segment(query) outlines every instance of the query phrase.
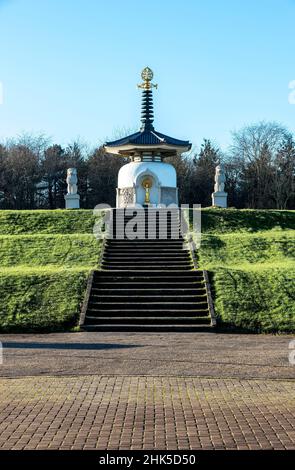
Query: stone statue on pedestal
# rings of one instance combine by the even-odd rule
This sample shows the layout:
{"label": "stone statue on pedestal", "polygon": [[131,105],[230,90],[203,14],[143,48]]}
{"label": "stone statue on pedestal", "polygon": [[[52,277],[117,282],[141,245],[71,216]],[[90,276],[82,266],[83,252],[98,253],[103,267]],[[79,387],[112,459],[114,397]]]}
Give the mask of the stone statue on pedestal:
{"label": "stone statue on pedestal", "polygon": [[224,192],[224,190],[225,176],[222,168],[220,164],[216,167],[215,178],[215,182],[214,191],[217,192]]}
{"label": "stone statue on pedestal", "polygon": [[65,196],[66,209],[79,209],[80,207],[80,197],[77,193],[77,184],[78,180],[77,176],[77,172],[76,168],[69,168],[67,171],[67,176],[66,180],[67,184],[67,193]]}
{"label": "stone statue on pedestal", "polygon": [[225,177],[224,171],[221,165],[220,164],[216,167],[215,176],[215,180],[214,191],[212,194],[212,205],[218,207],[226,208],[227,206],[227,194],[224,190],[226,178]]}
{"label": "stone statue on pedestal", "polygon": [[77,194],[77,180],[78,182],[77,176],[77,172],[76,168],[69,168],[67,171],[67,176],[66,181],[68,186],[67,187],[68,194]]}

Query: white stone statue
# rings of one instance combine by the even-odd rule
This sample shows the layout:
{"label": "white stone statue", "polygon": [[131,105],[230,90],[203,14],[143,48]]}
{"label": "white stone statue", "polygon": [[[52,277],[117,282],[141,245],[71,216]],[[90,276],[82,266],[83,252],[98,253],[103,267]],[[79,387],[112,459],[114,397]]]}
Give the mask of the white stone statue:
{"label": "white stone statue", "polygon": [[79,209],[80,207],[80,197],[77,193],[77,184],[78,180],[77,175],[77,169],[75,168],[71,168],[67,169],[67,176],[66,180],[67,184],[67,194],[63,197],[65,197],[66,209]]}
{"label": "white stone statue", "polygon": [[78,179],[77,176],[77,172],[76,168],[69,168],[67,171],[67,176],[66,181],[68,186],[67,187],[67,194],[73,194],[71,195],[77,194],[77,183]]}
{"label": "white stone statue", "polygon": [[220,164],[216,167],[215,176],[215,180],[214,191],[212,194],[212,205],[216,207],[228,208],[227,207],[227,194],[224,190],[226,180],[224,171],[221,165]]}
{"label": "white stone statue", "polygon": [[219,164],[216,168],[215,175],[215,179],[214,192],[224,192],[225,176],[224,171],[221,165]]}

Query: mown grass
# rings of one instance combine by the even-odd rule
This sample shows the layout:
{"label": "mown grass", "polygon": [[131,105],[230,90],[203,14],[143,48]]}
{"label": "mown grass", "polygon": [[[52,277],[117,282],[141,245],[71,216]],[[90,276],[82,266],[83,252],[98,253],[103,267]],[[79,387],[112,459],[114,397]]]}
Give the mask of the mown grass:
{"label": "mown grass", "polygon": [[258,332],[288,332],[295,331],[295,237],[294,233],[295,217],[295,211],[245,211],[214,209],[205,209],[202,215],[202,237],[201,246],[197,253],[200,268],[208,270],[212,280],[215,308],[219,323]]}
{"label": "mown grass", "polygon": [[[295,220],[294,211],[268,210],[257,210],[243,209],[241,210],[228,208],[227,210],[216,208],[206,208],[202,210],[202,232],[216,234],[238,232],[257,232],[275,229],[284,230],[295,229]],[[192,210],[190,213],[192,217]]]}
{"label": "mown grass", "polygon": [[213,271],[213,280],[215,292],[215,309],[218,316],[224,324],[258,332],[290,332],[295,331],[295,294],[294,290],[295,268],[293,263],[283,265],[281,264],[269,263],[265,265],[257,265],[249,269],[245,268],[218,268]]}
{"label": "mown grass", "polygon": [[4,211],[3,209],[0,213],[0,234],[3,235],[30,234],[55,234],[59,233],[63,234],[78,233],[92,233],[95,217],[92,210],[34,210],[16,211],[10,210]]}
{"label": "mown grass", "polygon": [[1,266],[13,266],[17,265],[40,266],[47,266],[51,265],[62,266],[93,266],[97,265],[100,252],[100,248],[101,244],[90,234],[79,233],[81,234],[68,234],[64,235],[60,234],[10,235],[0,236],[0,254]]}
{"label": "mown grass", "polygon": [[272,230],[268,231],[255,232],[254,234],[245,233],[211,234],[203,234],[199,254],[199,258],[200,264],[208,269],[219,266],[250,265],[258,263],[264,263],[287,262],[291,260],[295,260],[295,239],[293,230],[277,231]]}
{"label": "mown grass", "polygon": [[2,332],[58,331],[70,328],[77,324],[86,286],[89,269],[85,268],[73,268],[69,269],[52,267],[18,267],[2,269],[0,277],[0,290],[1,294],[0,313],[0,327]]}
{"label": "mown grass", "polygon": [[85,292],[87,279],[90,270],[98,266],[101,249],[101,240],[96,240],[92,233],[95,219],[91,211],[71,211],[60,210],[56,211],[0,211],[0,330],[4,332],[57,331],[72,328],[77,324]]}
{"label": "mown grass", "polygon": [[[95,220],[92,211],[85,210],[73,211],[58,210],[54,211],[0,211],[0,331],[55,331],[74,327],[77,323],[85,291],[87,276],[91,269],[98,266],[102,241],[96,241],[92,233]],[[213,285],[216,312],[220,323],[254,331],[269,332],[295,331],[295,306],[294,282],[295,277],[294,254],[294,243],[295,213],[291,211],[270,211],[202,209],[202,244],[197,254],[200,268],[208,269]]]}

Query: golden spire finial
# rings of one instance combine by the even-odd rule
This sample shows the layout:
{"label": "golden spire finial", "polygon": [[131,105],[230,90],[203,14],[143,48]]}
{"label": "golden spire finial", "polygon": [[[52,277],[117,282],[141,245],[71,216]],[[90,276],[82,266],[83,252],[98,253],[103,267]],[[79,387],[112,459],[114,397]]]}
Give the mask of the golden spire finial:
{"label": "golden spire finial", "polygon": [[159,86],[156,84],[151,83],[151,81],[153,78],[153,72],[149,67],[145,67],[142,71],[141,74],[142,80],[143,78],[143,83],[141,84],[137,84],[138,88],[142,88],[148,90],[152,88],[152,87],[156,88]]}

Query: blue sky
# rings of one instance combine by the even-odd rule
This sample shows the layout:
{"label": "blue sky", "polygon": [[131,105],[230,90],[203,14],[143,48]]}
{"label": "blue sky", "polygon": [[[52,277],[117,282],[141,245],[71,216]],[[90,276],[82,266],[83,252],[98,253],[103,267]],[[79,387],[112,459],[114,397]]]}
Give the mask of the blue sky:
{"label": "blue sky", "polygon": [[232,131],[246,124],[261,120],[275,120],[286,125],[291,131],[295,131],[295,106],[288,103],[288,83],[295,79],[295,36],[294,32],[295,0],[163,0],[142,2],[130,0],[0,0],[0,79],[3,89],[3,102],[0,106],[0,140],[25,132],[46,133],[55,141],[64,144],[78,137],[94,145],[114,136],[118,128],[136,129],[139,125],[140,107],[140,91],[136,89],[141,69],[147,65],[152,68],[159,87],[154,93],[156,129],[175,137],[189,139],[198,146],[204,137],[212,139],[224,149],[230,142]]}

